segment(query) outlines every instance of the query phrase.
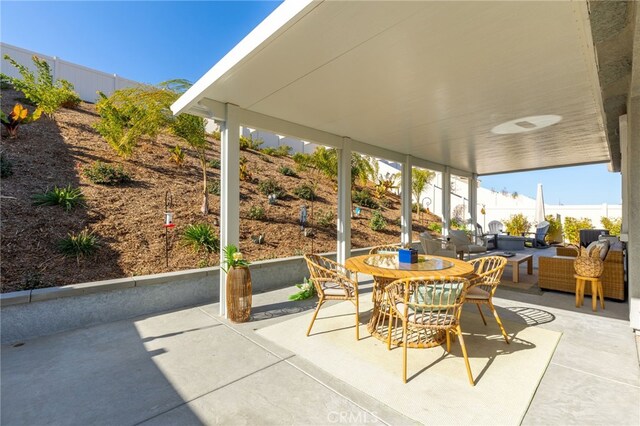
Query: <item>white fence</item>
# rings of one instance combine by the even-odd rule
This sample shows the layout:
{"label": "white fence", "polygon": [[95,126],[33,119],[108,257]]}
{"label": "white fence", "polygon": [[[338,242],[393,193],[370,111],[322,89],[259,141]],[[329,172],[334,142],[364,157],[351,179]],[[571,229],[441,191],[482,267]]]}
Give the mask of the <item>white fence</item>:
{"label": "white fence", "polygon": [[63,79],[68,81],[74,85],[75,90],[79,95],[81,99],[87,102],[94,102],[98,99],[97,91],[102,91],[108,96],[116,90],[139,85],[141,83],[121,77],[116,74],[111,74],[96,70],[80,65],[69,62],[53,56],[46,55],[3,43],[0,43],[0,51],[2,58],[0,65],[0,71],[5,74],[12,77],[20,77],[18,70],[4,59],[4,55],[8,55],[17,62],[28,67],[31,71],[35,69],[32,59],[33,54],[45,60],[49,63],[54,79]]}

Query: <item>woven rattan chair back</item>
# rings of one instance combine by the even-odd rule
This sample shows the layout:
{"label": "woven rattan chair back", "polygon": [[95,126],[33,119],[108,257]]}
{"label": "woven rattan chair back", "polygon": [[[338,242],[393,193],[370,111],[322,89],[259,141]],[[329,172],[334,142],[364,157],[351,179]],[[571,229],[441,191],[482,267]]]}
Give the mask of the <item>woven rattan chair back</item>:
{"label": "woven rattan chair back", "polygon": [[489,293],[493,296],[500,282],[507,263],[507,258],[500,256],[488,256],[471,260],[468,262],[474,266],[474,271],[475,277],[471,280],[470,287],[477,287]]}
{"label": "woven rattan chair back", "polygon": [[[313,283],[319,296],[326,299],[347,299],[353,297],[354,283],[350,276],[350,272],[340,264],[322,256],[315,254],[308,254],[304,256],[310,273],[310,279]],[[344,296],[330,295],[326,295],[324,290],[327,283],[333,283],[340,286],[344,291]]]}
{"label": "woven rattan chair back", "polygon": [[385,290],[396,315],[406,320],[411,328],[449,329],[457,325],[469,282],[466,278],[449,278],[435,279],[411,278],[394,281]]}
{"label": "woven rattan chair back", "polygon": [[399,251],[399,250],[403,248],[399,245],[394,245],[388,244],[390,245],[382,245],[376,246],[371,248],[369,252],[370,255],[376,254],[387,253],[394,253]]}

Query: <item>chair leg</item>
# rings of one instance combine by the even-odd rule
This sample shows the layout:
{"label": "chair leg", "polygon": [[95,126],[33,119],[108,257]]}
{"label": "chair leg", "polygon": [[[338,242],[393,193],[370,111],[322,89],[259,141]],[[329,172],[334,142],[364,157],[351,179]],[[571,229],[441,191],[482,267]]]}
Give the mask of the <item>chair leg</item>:
{"label": "chair leg", "polygon": [[407,329],[406,320],[403,319],[403,382],[406,383],[407,381]]}
{"label": "chair leg", "polygon": [[592,280],[591,283],[592,303],[592,309],[593,311],[597,311],[597,303],[598,293],[597,284],[596,282]]}
{"label": "chair leg", "polygon": [[485,326],[487,325],[486,319],[485,318],[481,309],[481,305],[478,303],[476,303],[476,305],[479,311],[481,317]]}
{"label": "chair leg", "polygon": [[355,306],[356,310],[355,314],[356,326],[356,340],[359,341],[359,330],[360,326],[359,319],[359,297],[356,291],[355,298]]}
{"label": "chair leg", "polygon": [[499,326],[503,336],[507,344],[509,344],[510,343],[508,335],[505,330],[500,318],[494,305],[493,305],[491,300],[490,299],[488,303],[490,307],[490,308],[494,315],[497,323]]}
{"label": "chair leg", "polygon": [[449,330],[447,330],[446,333],[446,349],[449,354],[451,351],[451,338],[450,336],[451,334]]}
{"label": "chair leg", "polygon": [[320,309],[324,301],[323,299],[319,299],[317,306],[308,329],[306,334],[308,337],[310,333],[317,316]]}
{"label": "chair leg", "polygon": [[580,279],[576,277],[575,300],[576,307],[580,307]]}
{"label": "chair leg", "polygon": [[600,280],[598,283],[598,292],[600,297],[601,307],[604,311],[605,307],[604,303],[603,290],[602,283]]}
{"label": "chair leg", "polygon": [[470,363],[469,362],[465,344],[463,338],[461,329],[459,325],[456,328],[456,334],[458,335],[460,342],[467,371],[468,378],[471,385],[475,387],[475,385],[470,367]]}
{"label": "chair leg", "polygon": [[392,333],[393,312],[391,306],[389,306],[388,321],[388,329],[387,344],[387,348],[389,351],[391,347]]}

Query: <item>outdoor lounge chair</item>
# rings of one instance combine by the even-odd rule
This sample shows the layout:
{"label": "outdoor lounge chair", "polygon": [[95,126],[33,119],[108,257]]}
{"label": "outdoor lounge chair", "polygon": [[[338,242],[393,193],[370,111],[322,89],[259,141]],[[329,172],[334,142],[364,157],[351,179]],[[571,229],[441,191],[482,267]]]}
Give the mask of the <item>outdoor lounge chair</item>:
{"label": "outdoor lounge chair", "polygon": [[469,283],[468,279],[462,278],[428,279],[423,278],[411,278],[397,280],[389,284],[385,289],[386,296],[390,303],[390,315],[387,348],[391,346],[392,327],[398,317],[402,322],[403,372],[403,382],[407,383],[407,347],[409,341],[414,342],[422,336],[438,331],[446,333],[446,350],[450,353],[451,345],[451,332],[458,336],[466,366],[469,381],[473,387],[474,382],[460,325],[460,315]]}
{"label": "outdoor lounge chair", "polygon": [[476,233],[475,240],[476,238],[476,243],[480,242],[480,245],[486,246],[488,248],[489,244],[491,244],[493,249],[497,248],[497,233],[484,233],[482,226],[476,222]]}
{"label": "outdoor lounge chair", "polygon": [[495,220],[489,222],[488,227],[488,233],[493,234],[497,234],[504,233],[504,228],[505,228],[502,222]]}
{"label": "outdoor lounge chair", "polygon": [[482,303],[488,305],[493,314],[506,342],[510,343],[506,332],[498,314],[492,302],[493,296],[498,286],[507,263],[507,258],[500,256],[488,256],[469,261],[474,267],[474,272],[475,276],[470,280],[471,283],[467,292],[465,303],[474,303],[477,307],[484,324],[486,327],[487,323],[481,308]]}
{"label": "outdoor lounge chair", "polygon": [[455,245],[441,238],[437,238],[433,236],[427,232],[424,232],[419,235],[421,245],[425,254],[429,255],[456,258],[456,249]]}
{"label": "outdoor lounge chair", "polygon": [[314,254],[309,254],[304,256],[310,273],[310,280],[314,285],[319,298],[317,306],[306,334],[308,337],[310,333],[319,311],[324,302],[328,300],[348,300],[355,304],[356,334],[356,340],[359,340],[359,309],[358,286],[357,281],[351,278],[351,272],[342,265],[324,257]]}
{"label": "outdoor lounge chair", "polygon": [[450,241],[455,245],[457,254],[459,255],[460,259],[463,259],[465,253],[469,255],[474,254],[483,253],[487,251],[487,247],[483,245],[473,244],[468,236],[465,231],[461,230],[450,230],[449,235]]}
{"label": "outdoor lounge chair", "polygon": [[[533,238],[527,238],[525,241],[525,245],[536,248],[545,248],[549,247],[545,240],[546,235],[548,232],[550,225],[548,221],[541,221],[537,226],[536,231]],[[531,233],[524,233],[527,234],[533,234]]]}

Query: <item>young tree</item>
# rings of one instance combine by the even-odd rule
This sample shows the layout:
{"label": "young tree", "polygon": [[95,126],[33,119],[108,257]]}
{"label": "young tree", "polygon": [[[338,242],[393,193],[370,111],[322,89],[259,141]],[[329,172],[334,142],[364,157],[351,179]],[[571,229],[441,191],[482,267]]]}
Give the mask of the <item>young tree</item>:
{"label": "young tree", "polygon": [[423,169],[413,168],[412,171],[412,193],[413,197],[416,201],[417,208],[417,213],[421,212],[420,211],[420,198],[421,194],[425,191],[427,186],[435,176],[435,173],[431,171]]}
{"label": "young tree", "polygon": [[174,134],[179,137],[185,140],[186,143],[195,150],[198,159],[202,170],[203,184],[202,190],[203,200],[201,208],[201,212],[205,215],[209,213],[208,204],[208,190],[207,167],[207,155],[206,150],[209,144],[206,137],[205,126],[205,120],[201,117],[185,114],[179,114],[173,122],[171,127]]}

